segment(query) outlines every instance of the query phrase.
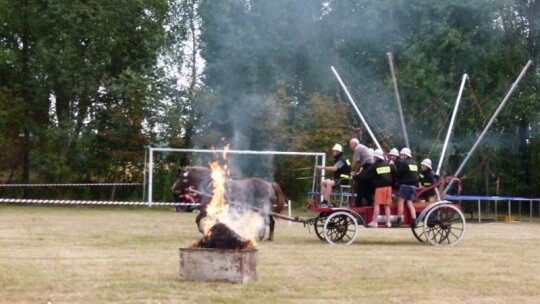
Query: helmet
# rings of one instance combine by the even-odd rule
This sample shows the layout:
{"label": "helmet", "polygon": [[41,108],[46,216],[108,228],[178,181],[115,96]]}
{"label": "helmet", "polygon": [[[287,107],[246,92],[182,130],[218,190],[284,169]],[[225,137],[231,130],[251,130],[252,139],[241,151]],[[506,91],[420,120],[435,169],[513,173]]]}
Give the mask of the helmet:
{"label": "helmet", "polygon": [[405,156],[412,157],[411,152],[412,151],[408,148],[403,148],[400,152],[400,154],[407,155]]}
{"label": "helmet", "polygon": [[392,155],[398,157],[399,157],[399,152],[396,148],[392,148],[388,154],[388,155]]}
{"label": "helmet", "polygon": [[342,146],[341,145],[336,143],[333,147],[332,150],[333,151],[343,152]]}
{"label": "helmet", "polygon": [[373,156],[378,158],[382,160],[384,160],[385,159],[383,151],[380,149],[376,149],[375,151],[374,149]]}
{"label": "helmet", "polygon": [[429,168],[430,169],[432,169],[432,164],[431,160],[426,158],[427,159],[422,160],[421,165],[423,165]]}

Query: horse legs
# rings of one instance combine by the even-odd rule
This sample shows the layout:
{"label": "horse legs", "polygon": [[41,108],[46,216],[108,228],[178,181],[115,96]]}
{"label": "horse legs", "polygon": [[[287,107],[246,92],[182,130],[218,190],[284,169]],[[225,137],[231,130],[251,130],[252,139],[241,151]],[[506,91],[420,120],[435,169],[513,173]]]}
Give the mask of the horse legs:
{"label": "horse legs", "polygon": [[200,233],[202,234],[205,232],[202,229],[201,224],[200,226],[200,221],[207,215],[206,210],[201,209],[195,220],[197,226]]}
{"label": "horse legs", "polygon": [[274,220],[273,216],[269,216],[270,219],[269,224],[269,235],[268,239],[269,241],[273,241],[274,232],[275,220]]}

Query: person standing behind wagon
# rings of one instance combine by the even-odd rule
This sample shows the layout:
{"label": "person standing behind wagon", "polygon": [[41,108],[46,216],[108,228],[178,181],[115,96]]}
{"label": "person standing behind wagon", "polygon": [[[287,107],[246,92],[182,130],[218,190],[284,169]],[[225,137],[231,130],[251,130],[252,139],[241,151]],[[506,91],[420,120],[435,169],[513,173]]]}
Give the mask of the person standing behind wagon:
{"label": "person standing behind wagon", "polygon": [[400,152],[400,158],[396,163],[396,175],[400,184],[399,189],[397,202],[398,208],[398,216],[397,220],[393,225],[393,227],[401,227],[401,218],[403,214],[404,202],[406,202],[411,216],[411,225],[416,228],[416,212],[413,205],[413,201],[416,197],[416,187],[418,184],[419,179],[418,164],[412,157],[410,148],[403,148]]}
{"label": "person standing behind wagon", "polygon": [[397,194],[399,189],[399,185],[398,180],[396,174],[395,163],[398,161],[399,157],[399,152],[396,148],[392,148],[388,154],[387,152],[387,156],[388,162],[393,168],[393,174],[392,179],[393,177],[392,190],[392,197],[393,199],[397,198]]}
{"label": "person standing behind wagon", "polygon": [[392,198],[392,187],[393,180],[392,176],[394,173],[395,167],[389,164],[385,159],[383,151],[380,149],[376,149],[373,154],[374,163],[364,170],[358,176],[360,180],[371,180],[374,186],[374,206],[372,220],[368,225],[368,227],[378,228],[378,217],[380,213],[380,206],[385,206],[386,223],[386,227],[391,227],[390,216],[390,205]]}
{"label": "person standing behind wagon", "polygon": [[373,195],[374,189],[371,180],[362,180],[358,178],[360,171],[368,168],[373,162],[373,152],[367,147],[359,142],[359,139],[354,138],[350,140],[349,145],[353,152],[353,160],[351,172],[354,177],[356,189],[355,207],[365,206],[373,205]]}
{"label": "person standing behind wagon", "polygon": [[421,170],[419,176],[419,189],[424,191],[420,193],[419,198],[420,200],[424,200],[429,203],[435,202],[436,198],[436,189],[432,188],[428,190],[424,190],[431,187],[432,187],[436,184],[437,180],[437,176],[435,174],[432,170],[432,164],[431,160],[426,158],[427,159],[422,160],[421,165]]}

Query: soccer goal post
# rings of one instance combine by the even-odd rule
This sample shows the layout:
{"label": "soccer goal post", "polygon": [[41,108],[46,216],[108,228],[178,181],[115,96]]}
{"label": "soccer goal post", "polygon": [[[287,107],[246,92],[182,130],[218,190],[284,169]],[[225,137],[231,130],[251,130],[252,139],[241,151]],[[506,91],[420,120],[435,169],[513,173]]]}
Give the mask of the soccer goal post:
{"label": "soccer goal post", "polygon": [[[148,153],[148,161],[146,165],[148,169],[148,184],[147,182],[148,203],[149,207],[153,202],[153,192],[154,170],[154,154],[166,152],[173,153],[208,153],[212,154],[219,153],[235,154],[254,155],[264,155],[273,156],[273,155],[314,157],[314,161],[315,165],[326,164],[326,154],[319,152],[296,152],[274,151],[263,151],[241,150],[224,150],[202,149],[191,149],[169,148],[154,148],[150,147]],[[315,191],[316,177],[315,166],[313,167],[312,184],[312,192]],[[322,172],[321,180],[324,179],[324,172]]]}

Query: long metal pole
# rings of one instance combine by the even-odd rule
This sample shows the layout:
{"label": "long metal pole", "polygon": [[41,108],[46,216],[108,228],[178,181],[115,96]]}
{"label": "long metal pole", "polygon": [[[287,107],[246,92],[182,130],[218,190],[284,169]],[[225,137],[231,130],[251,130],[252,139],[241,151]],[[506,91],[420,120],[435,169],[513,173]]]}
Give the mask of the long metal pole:
{"label": "long metal pole", "polygon": [[392,78],[395,96],[397,102],[399,114],[402,130],[404,140],[407,148],[411,148],[410,147],[409,141],[406,129],[404,117],[399,93],[397,84],[397,80],[395,74],[394,66],[393,61],[393,56],[391,52],[387,53],[389,64],[390,70]]}
{"label": "long metal pole", "polygon": [[378,149],[382,149],[379,143],[372,132],[364,117],[358,108],[354,100],[350,94],[348,90],[338,73],[332,65],[331,68],[338,81],[342,87],[349,100],[353,106],[362,121],[368,132]]}
{"label": "long metal pole", "polygon": [[469,75],[465,74],[464,74],[462,78],[461,86],[460,87],[451,119],[446,136],[438,165],[436,170],[436,174],[439,175],[442,167],[443,162],[445,157],[448,144],[453,128],[460,103],[464,86]]}
{"label": "long metal pole", "polygon": [[[473,152],[477,147],[500,112],[509,98],[516,89],[518,84],[524,76],[526,72],[532,63],[532,60],[529,60],[512,86],[497,109],[492,117],[475,143],[471,149],[467,156],[458,169],[455,174],[455,176],[459,176],[465,165],[473,153]],[[447,186],[443,193],[443,196],[449,190],[453,183],[453,179]]]}

